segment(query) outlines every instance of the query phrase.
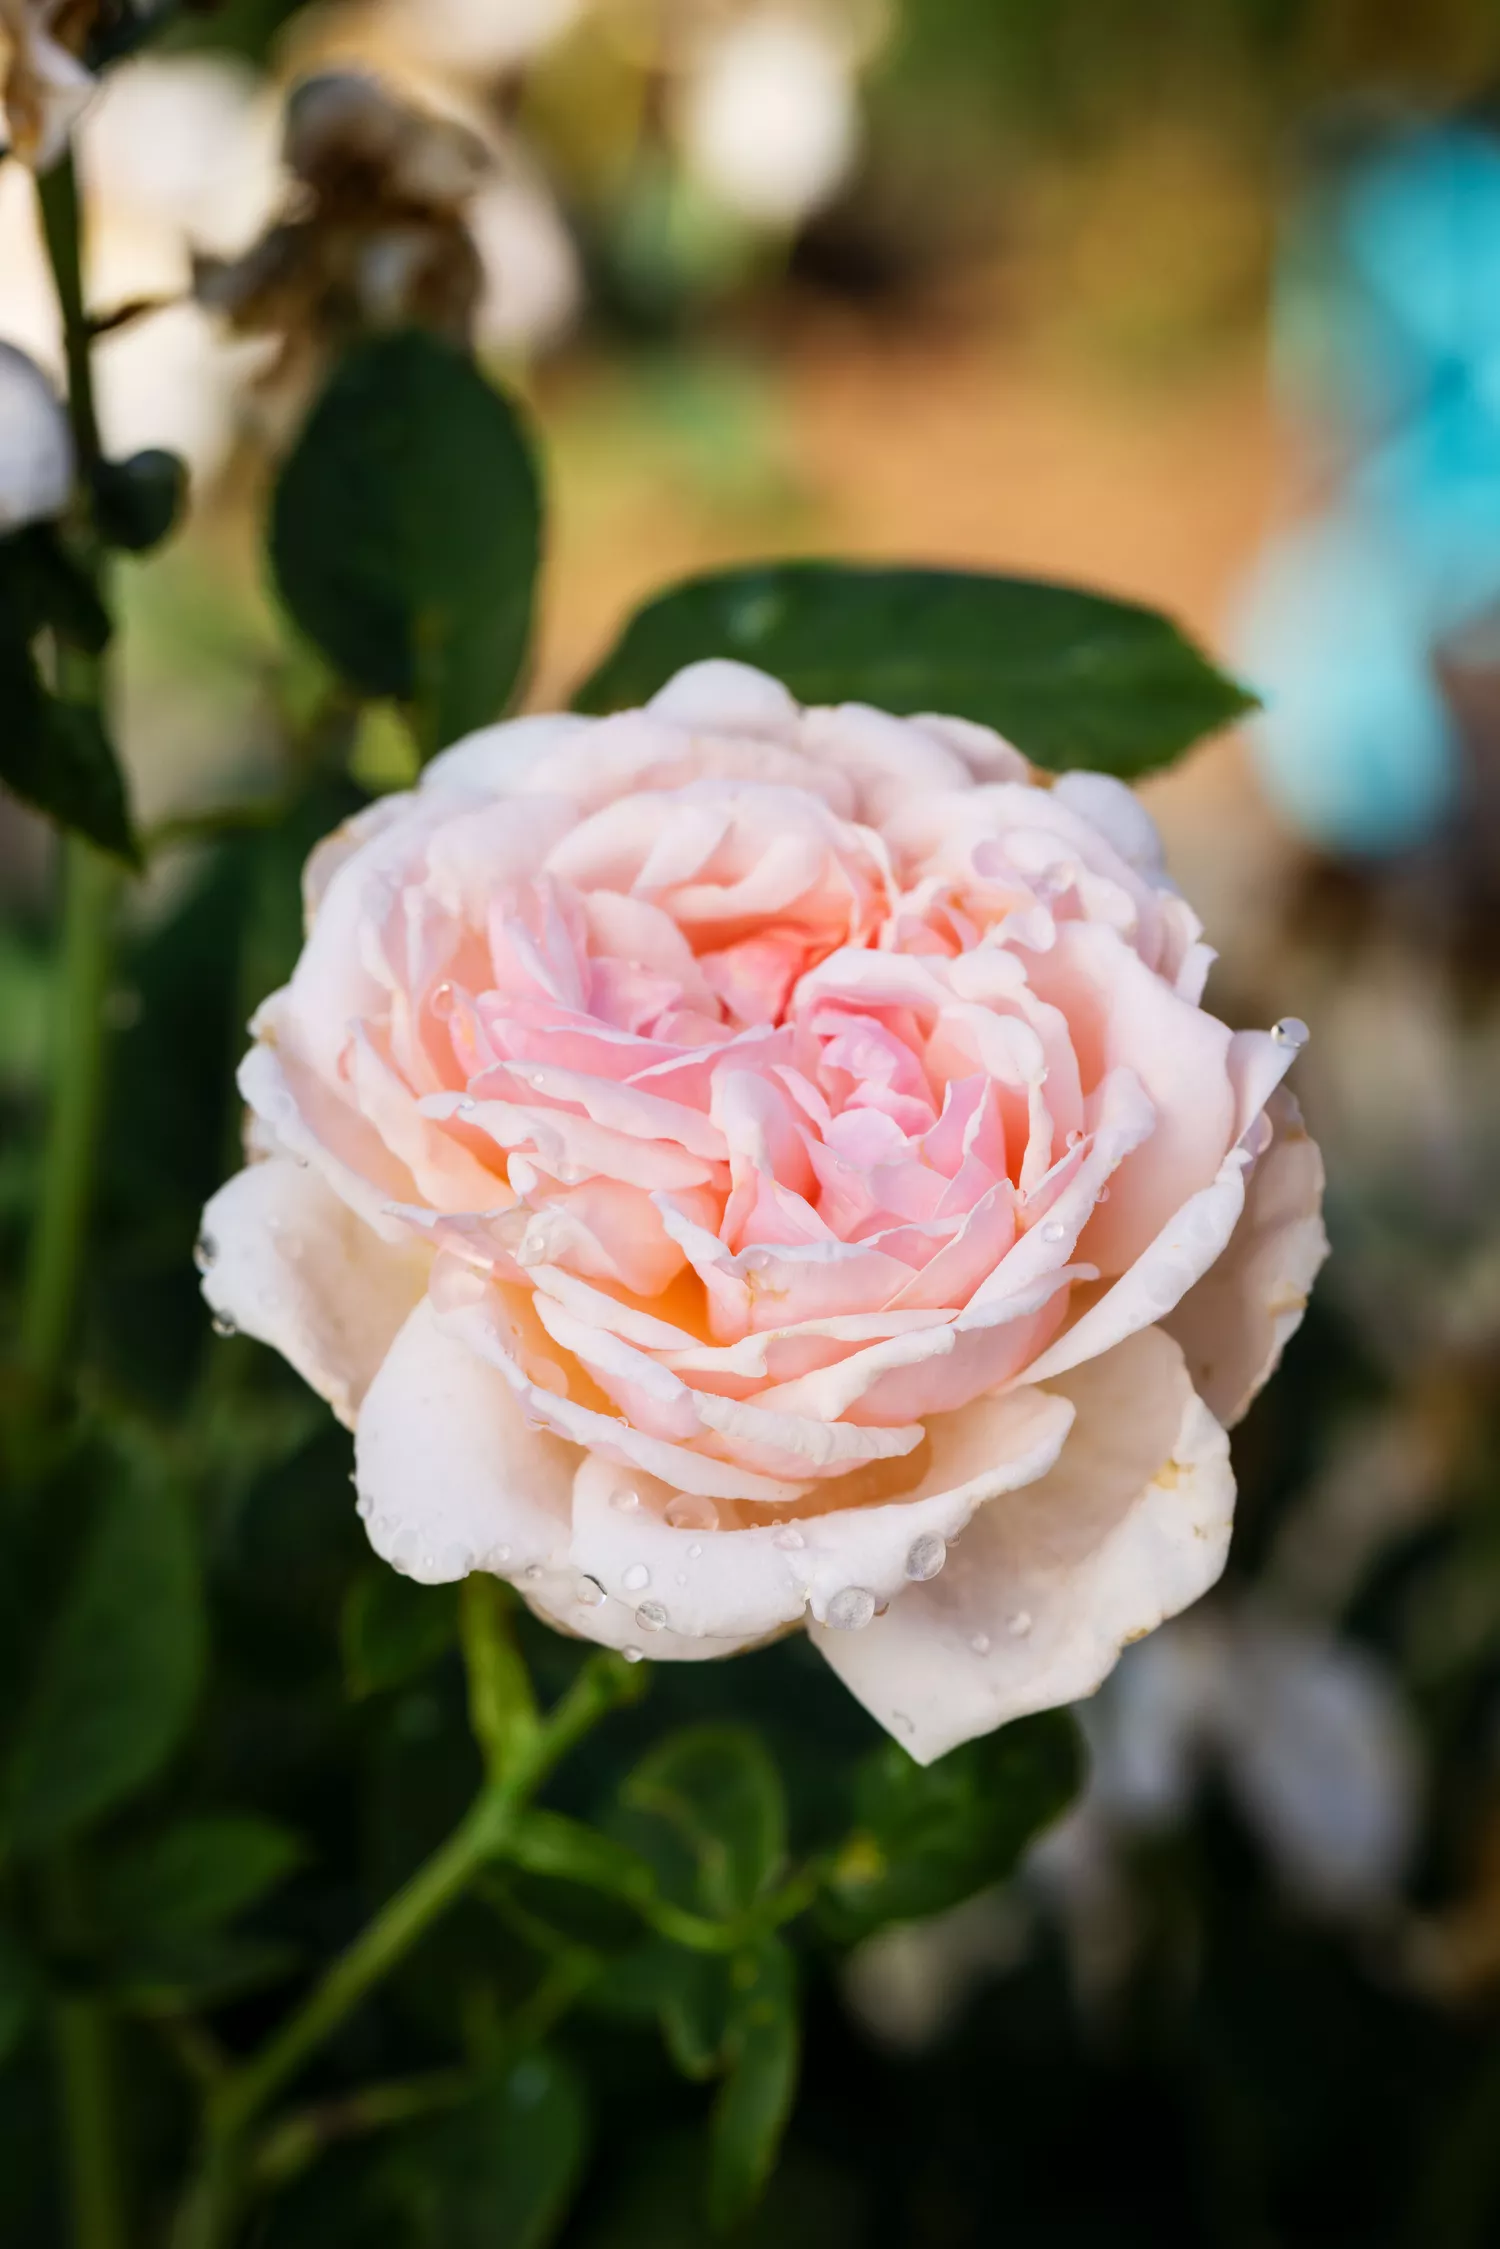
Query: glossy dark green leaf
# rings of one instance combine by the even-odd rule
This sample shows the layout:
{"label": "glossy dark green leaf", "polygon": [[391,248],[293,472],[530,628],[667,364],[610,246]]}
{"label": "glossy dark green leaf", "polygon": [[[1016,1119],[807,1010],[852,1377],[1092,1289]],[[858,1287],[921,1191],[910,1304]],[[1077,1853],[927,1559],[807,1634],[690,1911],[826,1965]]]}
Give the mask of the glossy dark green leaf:
{"label": "glossy dark green leaf", "polygon": [[855,1827],[838,1856],[821,1909],[828,1925],[840,1938],[859,1938],[887,1924],[937,1914],[1009,1875],[1026,1844],[1065,1809],[1082,1780],[1082,1751],[1076,1724],[1066,1711],[1054,1711],[1023,1719],[962,1747],[927,1767],[919,1766],[893,1741],[871,1752],[855,1778]]}
{"label": "glossy dark green leaf", "polygon": [[279,593],[298,625],[360,693],[419,705],[428,750],[500,715],[520,676],[529,642],[540,539],[540,504],[535,467],[519,415],[465,354],[429,334],[411,331],[362,342],[335,368],[281,473],[272,508],[271,555]]}
{"label": "glossy dark green leaf", "polygon": [[161,543],[178,523],[188,497],[188,473],[183,460],[168,451],[150,448],[121,461],[100,463],[93,478],[94,517],[100,534],[109,545],[131,553],[146,553]]}
{"label": "glossy dark green leaf", "polygon": [[301,1841],[289,1830],[253,1815],[230,1813],[181,1821],[102,1865],[96,1878],[97,1910],[110,1927],[127,1932],[179,1932],[212,1928],[250,1907],[282,1880],[304,1856]]}
{"label": "glossy dark green leaf", "polygon": [[535,2051],[481,2079],[471,2100],[442,2119],[408,2133],[392,2155],[389,2174],[398,2199],[406,2205],[423,2249],[543,2249],[558,2236],[584,2165],[587,2129],[583,2097],[574,2073],[560,2057]]}
{"label": "glossy dark green leaf", "polygon": [[453,1585],[424,1586],[383,1565],[365,1571],[352,1587],[343,1610],[341,1633],[345,1678],[350,1696],[358,1699],[408,1682],[435,1663],[456,1643],[458,1624],[458,1587]]}
{"label": "glossy dark green leaf", "polygon": [[132,1794],[155,1773],[176,1746],[194,1705],[202,1664],[203,1622],[198,1563],[182,1493],[149,1463],[117,1461],[104,1491],[21,1711],[0,1785],[0,1836],[13,1850],[30,1852],[52,1846]]}
{"label": "glossy dark green leaf", "polygon": [[994,726],[1037,764],[1056,770],[1083,766],[1129,779],[1172,760],[1192,743],[1253,707],[1253,701],[1158,612],[1071,586],[982,574],[797,560],[710,573],[670,589],[642,608],[575,700],[582,711],[605,712],[644,702],[685,664],[712,656],[739,659],[776,675],[804,704],[863,702],[896,714],[939,712]]}
{"label": "glossy dark green leaf", "polygon": [[66,702],[50,693],[41,680],[31,646],[32,621],[11,597],[4,573],[0,574],[0,781],[18,797],[66,829],[79,833],[106,851],[133,864],[138,857],[122,770],[98,714],[85,706]]}
{"label": "glossy dark green leaf", "polygon": [[83,563],[64,531],[56,523],[37,523],[0,541],[0,600],[20,622],[23,635],[28,638],[46,627],[65,645],[91,655],[100,655],[112,637],[112,622],[90,570]]}
{"label": "glossy dark green leaf", "polygon": [[31,2019],[39,1994],[39,1982],[33,1961],[13,1931],[0,1923],[0,2063],[14,2050]]}
{"label": "glossy dark green leaf", "polygon": [[786,1945],[773,1936],[731,1962],[732,1999],[728,2032],[729,2070],[715,2105],[711,2126],[707,2199],[710,2222],[720,2231],[735,2225],[759,2199],[774,2167],[795,2095],[800,2038],[794,1961]]}
{"label": "glossy dark green leaf", "polygon": [[651,1862],[669,1895],[710,1915],[728,1918],[748,1910],[779,1872],[786,1854],[786,1806],[780,1777],[759,1737],[746,1728],[705,1726],[670,1735],[637,1766],[621,1787],[622,1833]]}

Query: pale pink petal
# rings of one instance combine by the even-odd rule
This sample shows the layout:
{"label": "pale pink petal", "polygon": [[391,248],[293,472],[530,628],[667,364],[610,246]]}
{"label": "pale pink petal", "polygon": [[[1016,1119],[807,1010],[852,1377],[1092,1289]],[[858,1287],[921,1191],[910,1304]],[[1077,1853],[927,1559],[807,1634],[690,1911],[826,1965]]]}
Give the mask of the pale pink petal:
{"label": "pale pink petal", "polygon": [[365,1398],[356,1424],[356,1481],[370,1542],[380,1556],[421,1583],[450,1582],[479,1569],[516,1579],[567,1554],[569,1503],[578,1453],[554,1436],[528,1427],[509,1387],[499,1374],[442,1331],[429,1301],[422,1301],[401,1328]]}
{"label": "pale pink petal", "polygon": [[1194,1391],[1180,1351],[1160,1330],[1148,1330],[1056,1384],[1078,1415],[1055,1467],[1037,1481],[980,1513],[933,1582],[913,1587],[863,1630],[813,1629],[816,1645],[851,1691],[923,1764],[1013,1718],[1087,1696],[1111,1669],[1121,1648],[1200,1596],[1220,1574],[1228,1547],[1234,1490],[1226,1435]]}
{"label": "pale pink petal", "polygon": [[543,714],[511,720],[477,730],[433,758],[422,772],[421,787],[424,795],[460,791],[488,797],[507,796],[530,784],[538,774],[545,776],[563,744],[575,745],[595,727],[595,720],[574,714]]}
{"label": "pale pink petal", "polygon": [[1320,1153],[1306,1131],[1295,1099],[1284,1087],[1273,1094],[1266,1110],[1275,1135],[1250,1174],[1243,1213],[1223,1253],[1163,1323],[1181,1347],[1200,1394],[1225,1426],[1234,1426],[1275,1367],[1287,1342],[1300,1324],[1311,1287],[1329,1247],[1321,1216],[1323,1169]]}
{"label": "pale pink petal", "polygon": [[[959,1537],[980,1507],[1046,1473],[1057,1457],[1073,1417],[1067,1401],[1031,1392],[1028,1400],[987,1401],[967,1417],[937,1417],[911,1488],[890,1502],[829,1506],[786,1523],[744,1526],[745,1509],[687,1507],[669,1486],[643,1478],[624,1479],[595,1460],[582,1463],[575,1486],[573,1560],[619,1610],[618,1631],[658,1656],[677,1652],[655,1636],[659,1609],[672,1635],[734,1642],[763,1637],[809,1613],[821,1619],[842,1592],[863,1590],[877,1603],[908,1597],[914,1574],[930,1576],[943,1566],[942,1546]],[[645,1603],[650,1641],[639,1638],[639,1613]]]}
{"label": "pale pink petal", "polygon": [[203,1293],[218,1319],[278,1350],[349,1425],[392,1340],[425,1289],[431,1253],[409,1241],[393,1244],[374,1233],[316,1172],[284,1155],[249,1165],[217,1192],[205,1209],[202,1225]]}
{"label": "pale pink petal", "polygon": [[779,742],[787,747],[797,747],[802,714],[797,703],[782,683],[757,668],[729,659],[710,658],[682,668],[645,706],[652,716],[688,730],[751,737]]}

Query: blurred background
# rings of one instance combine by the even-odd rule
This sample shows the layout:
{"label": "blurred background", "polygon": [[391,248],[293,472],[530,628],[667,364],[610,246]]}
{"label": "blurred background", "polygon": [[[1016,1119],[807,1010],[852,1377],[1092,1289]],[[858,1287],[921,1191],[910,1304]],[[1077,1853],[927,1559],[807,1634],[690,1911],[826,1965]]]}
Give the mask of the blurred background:
{"label": "blurred background", "polygon": [[[1500,13],[1482,0],[659,0],[234,0],[196,12],[112,78],[81,127],[94,307],[125,314],[100,353],[106,441],[183,451],[194,475],[188,536],[127,573],[125,753],[147,823],[283,794],[317,756],[319,682],[270,609],[256,546],[267,477],[340,336],[386,312],[467,329],[532,406],[553,498],[538,708],[564,698],[644,593],[704,563],[786,550],[889,557],[1066,576],[1169,609],[1263,697],[1264,716],[1148,788],[1175,870],[1222,953],[1209,1000],[1232,1022],[1308,1019],[1298,1090],[1328,1159],[1333,1256],[1285,1369],[1236,1440],[1243,1498],[1230,1572],[1213,1599],[1131,1651],[1083,1719],[1094,1757],[1087,1795],[1006,1892],[866,1945],[816,1989],[805,2088],[782,2181],[747,2239],[844,2244],[1476,2249],[1500,2239],[1500,206]],[[196,1205],[229,1161],[228,1073],[246,1013],[295,947],[294,866],[350,785],[342,777],[260,853],[172,854],[147,889],[115,1004],[137,1145],[112,1155],[112,1260],[99,1285],[134,1306],[131,1376],[166,1400],[203,1323],[180,1271]],[[0,1226],[10,1247],[31,1197],[48,999],[42,832],[8,804],[0,814]],[[623,2079],[612,2190],[581,2205],[569,2249],[697,2241],[668,2130],[643,2135]],[[55,364],[58,351],[25,173],[0,165],[0,336]],[[346,749],[355,784],[398,784],[411,745],[374,719]],[[288,89],[327,71],[375,75],[385,94],[300,103],[285,138]],[[275,2242],[333,2240],[325,2210],[278,2220]],[[410,1762],[434,1722],[413,1705],[387,1747]],[[145,992],[167,1027],[132,1046]]]}

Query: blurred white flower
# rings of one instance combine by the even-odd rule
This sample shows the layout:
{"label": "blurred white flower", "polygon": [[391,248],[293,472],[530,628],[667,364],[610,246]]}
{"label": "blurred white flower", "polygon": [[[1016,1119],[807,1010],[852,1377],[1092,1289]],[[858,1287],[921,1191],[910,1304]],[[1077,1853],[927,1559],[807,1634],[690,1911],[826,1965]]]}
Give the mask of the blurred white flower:
{"label": "blurred white flower", "polygon": [[831,199],[846,178],[858,149],[859,119],[850,61],[844,48],[820,24],[786,14],[747,16],[704,44],[682,90],[678,123],[684,159],[702,184],[731,209],[757,224],[791,228]]}
{"label": "blurred white flower", "polygon": [[535,54],[569,29],[581,13],[583,0],[381,0],[375,12],[379,25],[409,47],[413,55],[438,68],[466,75],[486,76],[502,73]]}
{"label": "blurred white flower", "polygon": [[544,349],[564,334],[578,312],[583,289],[577,247],[546,184],[516,169],[481,189],[468,208],[468,225],[483,268],[483,289],[476,317],[476,340],[482,348],[515,353]]}
{"label": "blurred white flower", "polygon": [[62,155],[71,131],[94,93],[95,81],[60,35],[72,29],[86,30],[91,9],[80,10],[76,0],[0,0],[0,56],[6,131],[11,150],[24,163],[39,171],[48,169]]}
{"label": "blurred white flower", "polygon": [[12,533],[28,523],[60,515],[68,504],[73,478],[73,449],[66,415],[46,375],[24,352],[0,343],[0,535]]}
{"label": "blurred white flower", "polygon": [[[279,189],[275,106],[252,74],[222,61],[184,58],[133,61],[112,72],[78,130],[78,148],[86,211],[86,287],[91,310],[107,313],[129,304],[163,304],[102,338],[94,355],[101,425],[107,451],[122,456],[150,446],[170,447],[202,477],[218,466],[234,434],[238,394],[262,348],[224,337],[190,299],[193,247],[236,247],[272,209]],[[0,166],[0,336],[20,345],[50,369],[62,369],[60,324],[28,178],[13,166]]]}
{"label": "blurred white flower", "polygon": [[1129,1837],[1165,1828],[1185,1816],[1199,1780],[1217,1767],[1287,1887],[1308,1906],[1357,1918],[1389,1902],[1405,1871],[1417,1826],[1421,1772],[1413,1728],[1392,1682],[1372,1654],[1323,1630],[1256,1610],[1222,1608],[1185,1617],[1129,1651],[1099,1697],[1079,1709],[1091,1751],[1090,1783],[1075,1811],[1032,1852],[1029,1865],[1074,1914],[1120,1913],[1120,1885],[1113,1865]]}

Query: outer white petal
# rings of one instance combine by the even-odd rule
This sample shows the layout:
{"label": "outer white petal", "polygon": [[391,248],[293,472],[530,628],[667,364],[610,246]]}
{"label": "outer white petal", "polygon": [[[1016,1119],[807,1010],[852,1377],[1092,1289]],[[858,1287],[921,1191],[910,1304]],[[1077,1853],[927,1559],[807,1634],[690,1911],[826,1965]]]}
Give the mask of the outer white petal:
{"label": "outer white petal", "polygon": [[555,1566],[567,1552],[569,1497],[578,1457],[574,1447],[528,1427],[507,1383],[491,1368],[442,1332],[425,1298],[409,1316],[372,1381],[356,1423],[356,1478],[370,1542],[380,1556],[422,1583],[451,1582],[480,1567],[525,1583],[526,1572]]}
{"label": "outer white petal", "polygon": [[1153,817],[1138,795],[1112,775],[1075,769],[1060,776],[1053,784],[1052,795],[1106,838],[1122,860],[1155,884],[1165,875],[1165,859],[1160,835]]}
{"label": "outer white petal", "polygon": [[[605,1593],[621,1635],[611,1645],[638,1639],[640,1604],[659,1604],[674,1641],[711,1639],[719,1653],[764,1637],[808,1614],[821,1620],[836,1596],[852,1588],[867,1592],[878,1604],[911,1594],[907,1566],[918,1539],[956,1540],[985,1504],[1045,1474],[1058,1457],[1073,1419],[1068,1401],[1037,1391],[979,1401],[960,1412],[933,1418],[923,1470],[899,1499],[877,1503],[849,1502],[835,1492],[822,1513],[801,1508],[783,1522],[760,1525],[733,1504],[717,1509],[721,1528],[711,1528],[712,1509],[697,1507],[680,1527],[667,1518],[674,1487],[591,1458],[581,1466],[574,1489],[572,1558],[577,1570]],[[592,1636],[615,1626],[597,1611],[578,1627]],[[653,1634],[647,1653],[670,1656],[673,1644]],[[635,1493],[636,1504],[622,1510],[617,1501],[622,1491]]]}
{"label": "outer white petal", "polygon": [[790,747],[798,747],[800,708],[783,684],[757,668],[730,659],[706,659],[683,668],[644,706],[653,716],[687,728],[766,738]]}
{"label": "outer white petal", "polygon": [[1250,1176],[1243,1213],[1222,1255],[1162,1323],[1180,1345],[1200,1394],[1225,1426],[1234,1426],[1277,1364],[1285,1346],[1301,1321],[1310,1289],[1329,1248],[1320,1212],[1325,1174],[1319,1150],[1306,1131],[1295,1097],[1283,1087],[1273,1095],[1265,1110],[1275,1135]]}
{"label": "outer white petal", "polygon": [[424,1291],[432,1254],[423,1245],[392,1245],[373,1232],[318,1174],[288,1156],[273,1156],[239,1173],[214,1195],[204,1211],[202,1240],[210,1261],[202,1284],[205,1297],[218,1318],[277,1349],[351,1427],[361,1400],[397,1332]]}
{"label": "outer white petal", "polygon": [[1160,1330],[1151,1328],[1054,1385],[1076,1408],[1077,1418],[1056,1466],[1040,1480],[981,1512],[937,1579],[912,1589],[861,1632],[813,1628],[816,1644],[851,1691],[923,1763],[1020,1715],[1091,1694],[1112,1667],[1120,1649],[1199,1597],[1219,1575],[1228,1549],[1234,1489],[1226,1436],[1193,1390],[1180,1351]]}
{"label": "outer white petal", "polygon": [[595,722],[587,717],[564,713],[536,715],[504,722],[475,731],[435,757],[424,770],[420,786],[423,794],[459,789],[485,796],[506,796],[525,784],[557,746],[591,729]]}

